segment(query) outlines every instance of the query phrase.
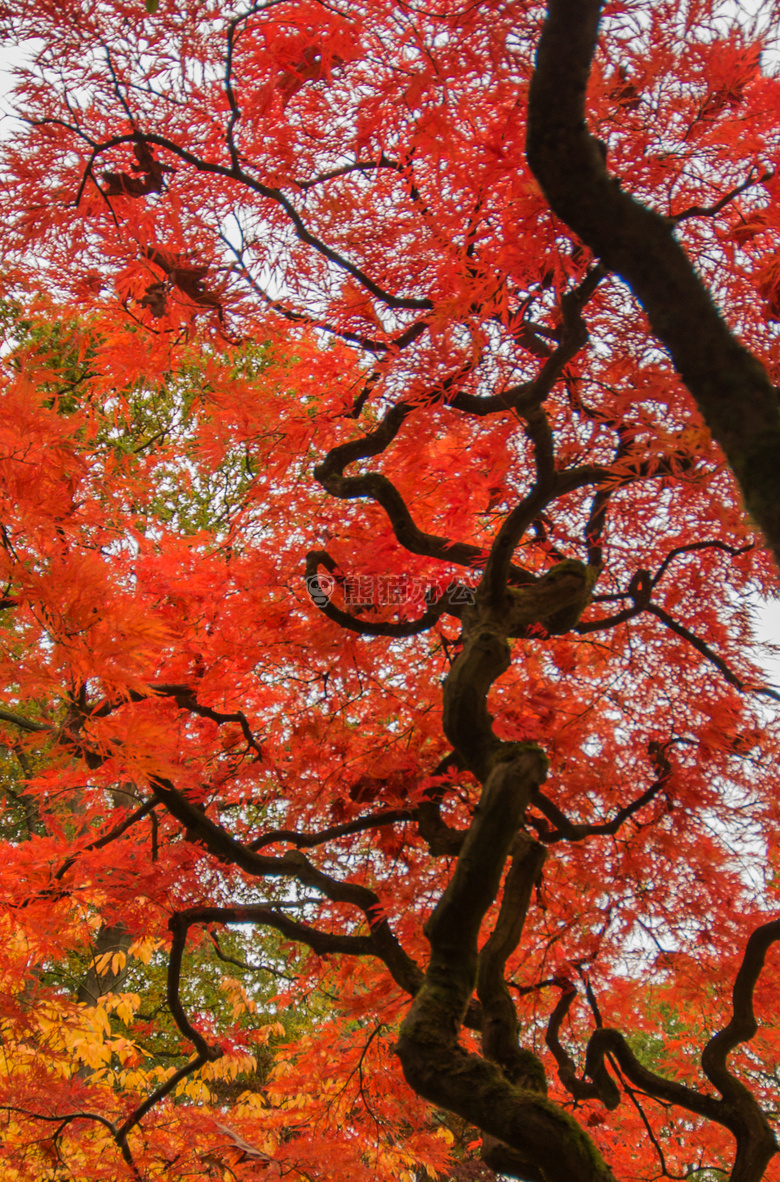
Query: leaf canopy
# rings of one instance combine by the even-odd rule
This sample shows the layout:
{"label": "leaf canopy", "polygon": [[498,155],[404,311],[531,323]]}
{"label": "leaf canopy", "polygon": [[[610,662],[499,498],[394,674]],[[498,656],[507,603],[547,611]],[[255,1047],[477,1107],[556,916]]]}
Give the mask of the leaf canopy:
{"label": "leaf canopy", "polygon": [[771,62],[779,10],[690,0],[607,3],[584,0],[506,0],[463,6],[269,0],[238,8],[196,0],[21,0],[0,19],[30,60],[18,69],[13,130],[5,140],[0,379],[0,762],[2,766],[0,1158],[9,1179],[299,1178],[308,1182],[509,1176],[540,1182],[613,1182],[667,1177],[777,1179],[779,855],[777,692],[766,683],[749,608],[776,588],[780,233],[777,193],[780,85]]}

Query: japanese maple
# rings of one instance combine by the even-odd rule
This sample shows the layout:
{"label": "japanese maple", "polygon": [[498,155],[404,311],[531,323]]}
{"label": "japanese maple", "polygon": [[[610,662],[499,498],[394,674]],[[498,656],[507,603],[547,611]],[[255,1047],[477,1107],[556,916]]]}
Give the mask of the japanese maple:
{"label": "japanese maple", "polygon": [[774,588],[780,543],[780,429],[778,406],[780,84],[771,66],[778,11],[695,0],[610,2],[590,0],[493,0],[475,5],[277,0],[227,7],[199,0],[19,1],[1,19],[24,53],[4,155],[0,718],[3,758],[1,1161],[10,1179],[403,1179],[511,1176],[538,1182],[600,1182],[667,1177],[780,1178],[771,1123],[780,1103],[777,964],[780,825],[775,769],[780,737],[751,627],[750,604]]}

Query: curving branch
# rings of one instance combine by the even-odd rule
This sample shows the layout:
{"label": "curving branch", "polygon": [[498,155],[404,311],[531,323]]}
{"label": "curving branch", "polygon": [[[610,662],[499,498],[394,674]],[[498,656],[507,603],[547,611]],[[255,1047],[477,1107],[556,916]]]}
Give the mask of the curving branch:
{"label": "curving branch", "polygon": [[108,1129],[121,1152],[126,1163],[131,1169],[138,1182],[143,1182],[143,1177],[135,1163],[126,1140],[126,1135],[122,1128],[118,1128],[114,1122],[100,1114],[87,1111],[83,1111],[61,1114],[43,1114],[12,1105],[0,1105],[0,1111],[13,1112],[42,1122],[59,1124],[59,1129],[54,1133],[55,1139],[61,1129],[73,1122],[79,1120],[93,1121]]}
{"label": "curving branch", "polygon": [[169,922],[169,926],[174,934],[174,945],[183,949],[188,929],[195,924],[219,923],[225,925],[259,925],[272,927],[289,940],[306,945],[320,957],[339,953],[347,955],[366,956],[376,956],[376,950],[371,936],[349,935],[325,932],[294,920],[277,909],[263,905],[237,905],[232,907],[210,906],[193,907],[174,914]]}
{"label": "curving branch", "polygon": [[694,205],[676,214],[669,215],[669,222],[676,225],[685,220],[697,217],[704,217],[711,218],[716,216],[737,197],[750,188],[762,184],[771,179],[774,174],[770,171],[760,172],[753,166],[749,172],[747,179],[741,184],[731,189],[718,200],[709,206]]}
{"label": "curving branch", "polygon": [[530,90],[526,151],[529,167],[540,184],[551,207],[609,269],[622,277],[642,304],[653,332],[667,349],[680,376],[694,398],[715,440],[721,445],[743,491],[748,510],[760,526],[780,560],[780,416],[776,392],[764,367],[730,332],[684,250],[674,236],[674,223],[633,199],[607,171],[603,152],[586,125],[585,96],[598,33],[601,0],[549,0]]}
{"label": "curving branch", "polygon": [[582,312],[607,272],[601,265],[593,265],[577,287],[563,295],[561,299],[561,311],[562,319],[560,340],[555,349],[549,353],[537,376],[533,379],[506,389],[493,396],[480,396],[458,391],[449,399],[449,405],[462,412],[481,417],[496,413],[514,411],[522,418],[531,415],[542,405],[564,373],[566,367],[587,343],[589,338]]}
{"label": "curving branch", "polygon": [[297,849],[312,848],[346,836],[368,831],[397,823],[415,821],[418,810],[397,808],[385,810],[312,833],[304,833],[294,830],[271,830],[248,843],[247,848],[257,850],[269,845],[284,842],[294,845]]}
{"label": "curving branch", "polygon": [[325,551],[310,551],[306,558],[306,582],[310,597],[314,603],[325,616],[346,629],[361,635],[405,638],[422,633],[435,625],[443,614],[447,613],[456,616],[460,614],[456,594],[450,599],[443,597],[437,602],[431,604],[421,617],[415,620],[403,622],[377,621],[367,621],[344,611],[333,604],[318,578],[318,567],[325,564],[330,569],[336,569],[333,561]]}
{"label": "curving branch", "polygon": [[537,481],[531,490],[505,518],[491,546],[483,577],[483,581],[487,594],[494,602],[498,602],[505,594],[512,569],[512,561],[516,547],[537,516],[557,495],[555,475],[551,452],[545,452],[545,443],[549,429],[546,418],[540,410],[533,426],[529,422],[529,432],[534,440],[537,463]]}
{"label": "curving branch", "polygon": [[716,1122],[734,1131],[729,1111],[724,1102],[673,1080],[669,1080],[645,1067],[636,1057],[621,1033],[614,1029],[603,1027],[593,1031],[588,1043],[586,1055],[585,1074],[592,1080],[602,1080],[606,1072],[605,1059],[608,1054],[613,1056],[628,1079],[635,1085],[656,1099],[682,1108],[694,1114]]}
{"label": "curving branch", "polygon": [[[169,1077],[131,1113],[117,1131],[117,1142],[123,1150],[127,1145],[127,1135],[143,1118],[147,1113],[174,1090],[181,1081],[200,1069],[206,1062],[214,1060],[219,1056],[215,1053],[207,1057],[197,1054]],[[218,1048],[212,1048],[216,1052]]]}
{"label": "curving branch", "polygon": [[570,821],[558,807],[539,790],[532,804],[558,828],[550,830],[536,822],[530,821],[538,831],[540,840],[546,845],[566,840],[572,842],[579,841],[591,836],[610,836],[615,834],[628,819],[650,802],[667,784],[672,774],[672,767],[666,755],[667,744],[662,744],[654,741],[649,744],[650,753],[660,773],[648,789],[636,799],[618,811],[611,821],[600,823],[577,823]]}
{"label": "curving branch", "polygon": [[416,810],[416,819],[420,836],[426,843],[432,856],[459,856],[467,831],[457,829],[447,824],[441,817],[440,807],[448,789],[448,781],[440,779],[456,769],[462,770],[464,766],[462,759],[456,750],[452,750],[442,758],[430,774],[431,784],[426,790]]}
{"label": "curving branch", "polygon": [[222,1053],[220,1046],[209,1044],[203,1036],[190,1022],[180,997],[180,989],[182,962],[189,926],[186,913],[176,913],[170,917],[168,925],[173,937],[170,951],[167,978],[167,1003],[172,1016],[180,1032],[193,1046],[200,1064],[218,1059]]}
{"label": "curving branch", "polygon": [[575,1062],[560,1042],[560,1028],[577,994],[577,988],[571,983],[563,991],[549,1018],[544,1041],[557,1063],[559,1080],[576,1101],[597,1098],[610,1110],[614,1109],[620,1104],[620,1094],[613,1080],[602,1064],[594,1067],[595,1076],[590,1080],[578,1076]]}
{"label": "curving branch", "polygon": [[237,41],[244,25],[254,14],[270,10],[285,0],[264,0],[264,2],[255,2],[228,22],[226,38],[224,89],[230,111],[228,122],[225,133],[225,140],[233,166],[239,168],[239,154],[235,141],[235,133],[242,114],[237,98],[233,76],[233,62]]}
{"label": "curving branch", "polygon": [[750,937],[734,984],[732,1016],[727,1026],[713,1036],[704,1048],[701,1060],[704,1073],[723,1098],[718,1099],[655,1073],[640,1063],[621,1034],[613,1029],[599,1028],[590,1037],[586,1056],[586,1074],[595,1081],[606,1074],[605,1057],[612,1054],[629,1081],[657,1100],[680,1107],[694,1114],[716,1122],[729,1130],[736,1139],[736,1152],[729,1182],[760,1182],[768,1164],[779,1148],[773,1132],[755,1097],[728,1069],[726,1058],[735,1047],[753,1038],[757,1030],[753,1006],[753,994],[768,950],[780,937],[780,921],[774,921],[757,928]]}
{"label": "curving branch", "polygon": [[685,552],[716,547],[735,555],[750,550],[751,546],[736,549],[719,542],[704,542],[685,547],[680,547],[670,553],[664,561],[655,576],[651,577],[648,571],[643,569],[635,573],[627,591],[593,597],[595,602],[632,598],[632,605],[612,615],[579,622],[574,629],[580,635],[613,628],[645,612],[653,615],[671,631],[688,643],[718,670],[729,685],[741,693],[753,693],[780,701],[780,693],[766,686],[751,685],[733,671],[727,662],[722,658],[702,639],[671,616],[665,609],[651,601],[652,590],[658,583],[673,558]]}
{"label": "curving branch", "polygon": [[[314,476],[329,494],[342,500],[362,498],[373,500],[384,508],[399,544],[411,553],[469,567],[481,562],[484,557],[483,548],[472,544],[457,542],[424,532],[416,525],[402,496],[387,477],[375,472],[346,477],[343,472],[348,465],[382,454],[394,440],[407,417],[423,405],[418,401],[405,401],[391,407],[375,429],[364,436],[335,446],[314,470]],[[436,402],[464,376],[462,368],[445,380],[428,395],[427,401]]]}
{"label": "curving branch", "polygon": [[[741,693],[750,688],[738,675],[734,673],[726,662],[714,652],[708,644],[683,625],[678,622],[660,606],[652,603],[646,603],[644,610],[655,616],[671,631],[686,641],[719,671],[727,683]],[[780,700],[780,695],[767,688],[752,691],[759,692]]]}
{"label": "curving branch", "polygon": [[753,1008],[754,991],[768,951],[773,944],[780,940],[780,919],[759,926],[749,937],[741,965],[735,980],[732,996],[732,1015],[727,1025],[710,1039],[702,1053],[702,1068],[707,1077],[726,1100],[739,1106],[746,1096],[753,1097],[728,1069],[727,1058],[738,1045],[750,1041],[756,1034],[758,1027]]}
{"label": "curving branch", "polygon": [[114,842],[139,821],[151,813],[157,805],[157,801],[151,800],[146,802],[117,823],[102,836],[93,840],[87,844],[75,855],[67,859],[52,876],[55,881],[62,879],[69,869],[75,864],[82,853],[102,848]]}
{"label": "curving branch", "polygon": [[[181,1080],[208,1062],[218,1059],[223,1053],[219,1045],[211,1045],[189,1020],[180,997],[181,966],[189,929],[194,925],[217,923],[225,925],[238,924],[256,924],[271,927],[290,940],[306,945],[320,956],[339,954],[363,956],[378,956],[377,943],[373,936],[347,935],[324,932],[290,918],[274,908],[261,905],[240,905],[231,907],[207,906],[190,908],[172,915],[168,926],[172,933],[167,980],[167,1002],[177,1027],[195,1049],[195,1056],[162,1085],[135,1110],[118,1131],[117,1138],[124,1141],[130,1129]],[[423,976],[418,970],[415,987]]]}
{"label": "curving branch", "polygon": [[[417,527],[402,496],[386,476],[374,472],[345,477],[344,469],[350,464],[379,455],[391,444],[408,416],[421,407],[419,402],[402,402],[392,407],[373,431],[363,437],[335,446],[314,470],[315,477],[329,494],[343,500],[362,498],[373,500],[385,510],[398,543],[411,553],[469,567],[482,565],[485,557],[484,548],[468,543],[457,542],[424,532]],[[553,468],[547,420],[540,409],[528,409],[528,430],[536,448],[540,480],[505,520],[491,548],[485,575],[503,587],[507,582],[516,587],[537,583],[536,577],[511,561],[516,545],[540,511],[552,500],[588,483],[598,483],[610,476],[607,468],[577,468],[556,473]],[[448,383],[455,383],[463,374],[459,371],[430,393],[430,400],[437,399]],[[333,561],[321,551],[313,552],[325,566]],[[356,631],[364,631],[350,622],[347,626]],[[397,633],[379,632],[389,636]]]}
{"label": "curving branch", "polygon": [[213,161],[207,161],[168,137],[149,132],[116,135],[102,142],[91,141],[77,128],[60,120],[42,119],[32,122],[36,126],[56,123],[90,143],[92,148],[74,204],[79,205],[87,179],[91,177],[96,160],[113,148],[133,143],[159,147],[191,166],[196,172],[217,176],[239,183],[281,208],[287,217],[298,239],[340,270],[352,277],[371,295],[392,310],[430,311],[434,306],[429,298],[396,296],[385,289],[345,256],[331,247],[309,229],[305,220],[288,197],[278,188],[267,185],[251,176],[241,165],[233,162],[229,166]]}
{"label": "curving branch", "polygon": [[7,722],[29,733],[35,733],[52,732],[56,730],[51,724],[38,722],[27,718],[17,713],[0,707],[0,721]]}
{"label": "curving branch", "polygon": [[238,247],[225,235],[220,232],[220,239],[236,260],[236,264],[247,283],[264,304],[284,319],[292,323],[303,324],[358,346],[367,352],[375,354],[383,354],[395,349],[401,350],[415,341],[426,331],[429,323],[426,319],[414,321],[394,337],[379,339],[339,327],[318,317],[314,317],[290,307],[282,301],[272,296],[261,285],[252,273],[244,258],[243,249]]}
{"label": "curving branch", "polygon": [[335,446],[314,470],[315,477],[329,494],[343,500],[362,498],[376,501],[386,512],[398,541],[408,552],[470,567],[483,557],[483,549],[472,544],[452,542],[448,539],[425,533],[415,523],[402,496],[386,476],[373,472],[354,476],[344,476],[344,468],[349,464],[381,453],[396,436],[404,420],[418,405],[409,403],[401,403],[389,410],[377,428],[364,438]]}
{"label": "curving branch", "polygon": [[717,539],[709,539],[673,548],[666,556],[660,565],[658,570],[651,580],[651,584],[653,588],[658,584],[672,562],[677,558],[685,554],[712,549],[717,549],[732,557],[736,557],[750,551],[754,548],[754,543],[750,542],[740,547],[731,546]]}
{"label": "curving branch", "polygon": [[172,684],[151,682],[148,695],[131,689],[121,701],[105,702],[100,706],[85,712],[85,717],[97,718],[106,717],[124,705],[127,701],[140,702],[147,700],[149,696],[173,698],[179,708],[216,722],[219,725],[238,722],[248,747],[254,751],[257,759],[263,760],[263,752],[252,732],[245,714],[241,711],[222,712],[198,702],[196,690],[190,684]]}
{"label": "curving branch", "polygon": [[[253,851],[278,842],[287,842],[298,848],[312,848],[343,837],[397,823],[416,822],[420,834],[434,856],[456,856],[462,845],[466,831],[452,828],[443,821],[440,814],[440,805],[446,790],[446,785],[435,784],[426,790],[423,798],[416,807],[408,808],[385,809],[314,833],[305,834],[294,830],[272,830],[248,843],[247,847]],[[455,751],[444,757],[430,774],[432,779],[443,776],[451,769],[462,765]]]}
{"label": "curving branch", "polygon": [[392,930],[382,909],[379,897],[375,892],[354,882],[344,882],[318,869],[298,850],[289,850],[281,857],[271,857],[257,853],[231,835],[176,789],[170,781],[159,777],[150,782],[156,797],[184,827],[190,840],[199,841],[219,860],[235,865],[254,877],[289,877],[319,892],[331,901],[352,905],[361,911],[367,923],[376,953],[382,959],[396,983],[408,992],[414,992],[421,978],[421,970],[402,947]]}
{"label": "curving branch", "polygon": [[[589,516],[585,526],[584,539],[588,549],[588,564],[601,567],[603,554],[601,542],[611,498],[623,482],[617,483],[612,481],[597,490],[592,500]],[[631,456],[641,469],[642,460],[634,454],[637,450],[634,445],[632,433],[626,429],[623,423],[616,422],[612,424],[618,436],[618,443],[613,455],[613,464],[619,464],[625,461]],[[593,422],[603,418],[591,410],[578,398],[576,402],[577,410]]]}

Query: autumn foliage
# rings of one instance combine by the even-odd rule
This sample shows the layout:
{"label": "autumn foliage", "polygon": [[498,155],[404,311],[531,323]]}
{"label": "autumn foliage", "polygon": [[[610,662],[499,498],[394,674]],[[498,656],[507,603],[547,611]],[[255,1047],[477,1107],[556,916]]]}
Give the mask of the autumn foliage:
{"label": "autumn foliage", "polygon": [[778,12],[699,0],[615,0],[600,7],[592,0],[455,3],[163,0],[152,14],[140,0],[18,0],[0,20],[23,54],[4,147],[0,452],[0,901],[0,1157],[4,1177],[18,1182],[283,1178],[313,1182],[517,1178],[538,1182],[780,1178],[772,1125],[780,1104],[780,820],[777,705],[752,633],[750,605],[774,590],[780,541],[780,347],[780,85],[772,53]]}

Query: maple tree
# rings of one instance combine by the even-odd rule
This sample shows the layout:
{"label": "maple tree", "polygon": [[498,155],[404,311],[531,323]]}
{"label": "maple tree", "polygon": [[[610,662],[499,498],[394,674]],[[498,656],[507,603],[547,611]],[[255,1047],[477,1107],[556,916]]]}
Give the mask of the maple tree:
{"label": "maple tree", "polygon": [[0,567],[3,762],[1,1158],[9,1179],[517,1177],[539,1182],[780,1177],[772,1124],[780,1102],[777,965],[780,822],[774,771],[780,736],[751,630],[750,598],[773,590],[780,537],[778,178],[780,86],[769,55],[779,12],[696,0],[563,0],[431,5],[267,0],[236,8],[195,0],[24,1],[1,9],[6,32],[30,50],[13,99],[20,119],[4,146]]}

